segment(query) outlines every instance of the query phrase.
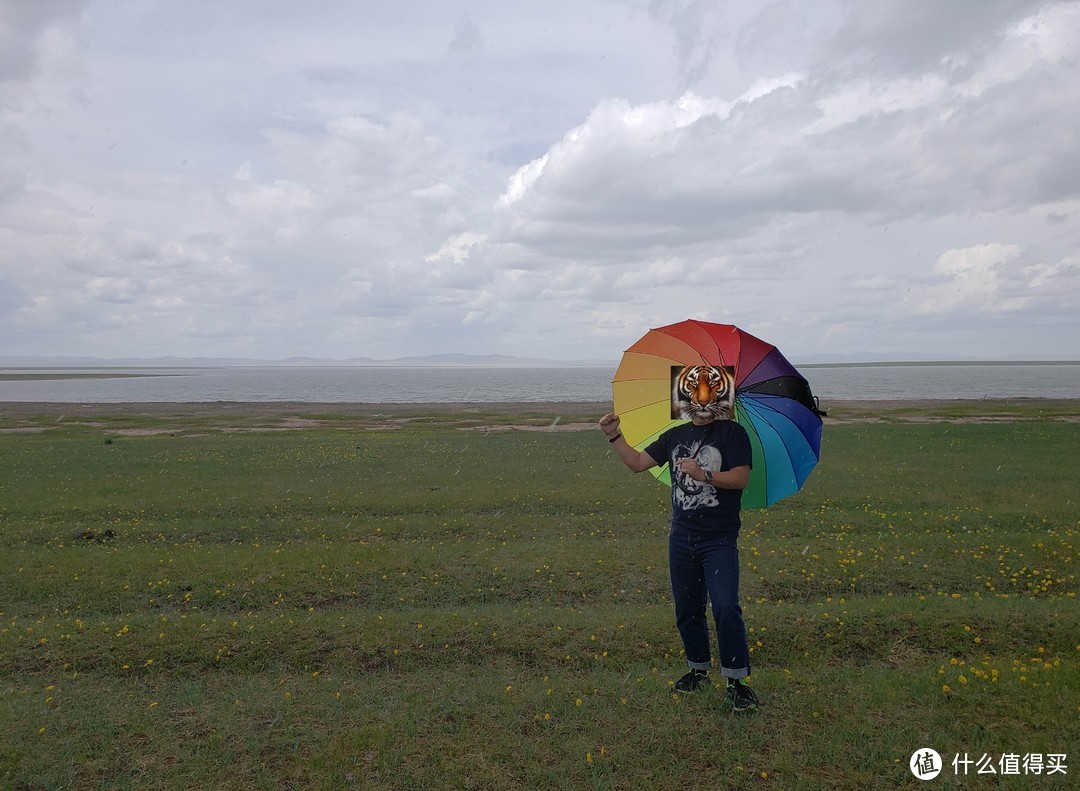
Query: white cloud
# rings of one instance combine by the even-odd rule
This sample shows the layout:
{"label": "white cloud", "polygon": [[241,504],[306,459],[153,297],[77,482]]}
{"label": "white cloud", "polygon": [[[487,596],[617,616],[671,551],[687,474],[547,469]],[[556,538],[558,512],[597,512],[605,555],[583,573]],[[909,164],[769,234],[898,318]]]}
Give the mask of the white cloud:
{"label": "white cloud", "polygon": [[868,116],[883,114],[905,112],[921,109],[941,101],[946,87],[946,80],[941,75],[924,75],[916,79],[904,78],[890,82],[859,80],[846,85],[840,90],[823,97],[817,104],[821,112],[821,117],[810,124],[804,131],[808,134],[825,133]]}
{"label": "white cloud", "polygon": [[129,304],[134,303],[143,290],[143,286],[130,278],[96,277],[86,282],[86,290],[88,299],[99,302]]}
{"label": "white cloud", "polygon": [[989,54],[979,69],[957,87],[957,92],[964,96],[979,95],[996,86],[1016,81],[1031,70],[1054,65],[1064,60],[1076,57],[1077,37],[1080,32],[1080,2],[1050,4],[1036,13],[1022,19],[1006,31],[1000,46]]}
{"label": "white cloud", "polygon": [[549,155],[544,154],[516,171],[510,179],[505,192],[500,196],[496,205],[500,208],[507,208],[521,200],[543,172],[548,163]]}
{"label": "white cloud", "polygon": [[425,257],[424,261],[431,262],[450,261],[456,264],[461,264],[468,259],[470,249],[482,243],[487,239],[487,235],[467,232],[456,235],[446,241],[436,253]]}
{"label": "white cloud", "polygon": [[422,199],[429,199],[435,201],[450,199],[456,195],[456,191],[449,185],[443,182],[426,187],[411,190],[410,194],[413,198]]}
{"label": "white cloud", "polygon": [[852,282],[851,287],[853,291],[884,292],[891,292],[895,290],[897,286],[897,281],[891,278],[876,276],[867,278],[857,278]]}
{"label": "white cloud", "polygon": [[918,313],[958,318],[963,315],[992,317],[1004,314],[1022,314],[1042,319],[1055,314],[1062,315],[1080,308],[1080,273],[1075,255],[1054,263],[1034,261],[1020,246],[995,242],[947,251],[939,257],[932,269],[927,283],[913,290],[909,302]]}
{"label": "white cloud", "polygon": [[1018,294],[1014,281],[1020,270],[1018,266],[1021,250],[1019,246],[990,243],[969,248],[950,250],[940,256],[931,271],[934,283],[924,289],[918,307],[924,313],[946,313],[962,308],[999,312],[1019,309],[1027,305],[1027,298]]}
{"label": "white cloud", "polygon": [[265,215],[288,214],[314,208],[314,196],[308,187],[285,180],[277,180],[270,184],[258,184],[248,189],[234,191],[226,196],[226,203],[242,211]]}

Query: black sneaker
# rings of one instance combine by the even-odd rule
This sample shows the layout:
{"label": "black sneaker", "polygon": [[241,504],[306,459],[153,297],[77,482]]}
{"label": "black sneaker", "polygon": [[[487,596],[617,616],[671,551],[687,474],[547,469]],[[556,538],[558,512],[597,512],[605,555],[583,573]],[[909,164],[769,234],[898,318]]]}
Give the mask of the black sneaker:
{"label": "black sneaker", "polygon": [[735,712],[743,712],[758,709],[758,700],[755,694],[751,688],[742,682],[727,685],[726,702],[730,704]]}
{"label": "black sneaker", "polygon": [[692,692],[707,684],[708,674],[708,670],[692,669],[674,684],[675,689],[682,692]]}

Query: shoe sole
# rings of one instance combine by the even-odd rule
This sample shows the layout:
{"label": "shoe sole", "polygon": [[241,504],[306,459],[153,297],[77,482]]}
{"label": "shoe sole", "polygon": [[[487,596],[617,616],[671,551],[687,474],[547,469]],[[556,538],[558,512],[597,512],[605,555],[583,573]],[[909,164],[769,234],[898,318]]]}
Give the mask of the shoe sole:
{"label": "shoe sole", "polygon": [[735,713],[744,713],[757,710],[760,705],[756,702],[751,702],[740,705],[735,703],[736,702],[729,697],[725,697],[725,703],[730,706]]}
{"label": "shoe sole", "polygon": [[707,676],[703,678],[699,678],[693,686],[680,687],[677,681],[672,686],[676,692],[685,693],[690,693],[713,686]]}
{"label": "shoe sole", "polygon": [[692,688],[680,688],[676,686],[674,688],[676,692],[685,693],[694,693],[708,687],[710,685],[704,683],[699,685]]}

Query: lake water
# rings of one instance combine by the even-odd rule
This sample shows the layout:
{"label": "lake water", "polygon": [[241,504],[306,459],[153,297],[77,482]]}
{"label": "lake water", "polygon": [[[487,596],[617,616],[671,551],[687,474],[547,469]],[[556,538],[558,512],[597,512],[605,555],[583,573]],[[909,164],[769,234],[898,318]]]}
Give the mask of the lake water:
{"label": "lake water", "polygon": [[[260,402],[455,403],[534,401],[547,402],[574,401],[609,402],[615,366],[551,368],[405,367],[283,367],[0,369],[0,401],[103,403],[142,402]],[[805,366],[800,368],[824,406],[834,400],[1033,398],[1080,398],[1080,363],[933,364]]]}

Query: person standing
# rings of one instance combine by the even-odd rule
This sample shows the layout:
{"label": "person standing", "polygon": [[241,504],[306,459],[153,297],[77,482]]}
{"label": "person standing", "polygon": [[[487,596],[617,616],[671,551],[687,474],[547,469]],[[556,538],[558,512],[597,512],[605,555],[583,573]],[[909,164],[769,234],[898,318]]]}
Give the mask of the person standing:
{"label": "person standing", "polygon": [[620,418],[611,412],[600,419],[599,424],[622,463],[636,474],[667,463],[671,468],[672,517],[669,538],[669,566],[677,626],[690,670],[673,684],[680,692],[692,692],[707,684],[712,662],[706,604],[711,601],[717,640],[719,673],[728,680],[726,700],[738,712],[758,708],[758,698],[744,680],[751,674],[746,630],[739,599],[739,560],[737,542],[741,521],[741,495],[748,483],[752,464],[751,445],[747,431],[735,421],[701,411],[688,422],[671,427],[641,452],[630,446],[620,432]]}

